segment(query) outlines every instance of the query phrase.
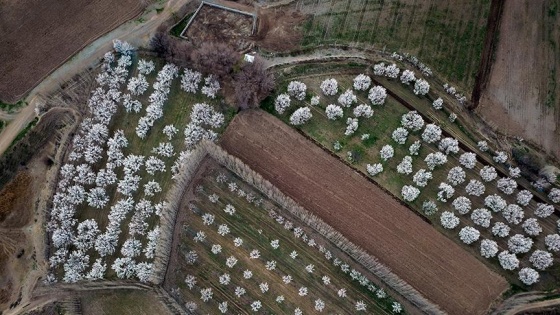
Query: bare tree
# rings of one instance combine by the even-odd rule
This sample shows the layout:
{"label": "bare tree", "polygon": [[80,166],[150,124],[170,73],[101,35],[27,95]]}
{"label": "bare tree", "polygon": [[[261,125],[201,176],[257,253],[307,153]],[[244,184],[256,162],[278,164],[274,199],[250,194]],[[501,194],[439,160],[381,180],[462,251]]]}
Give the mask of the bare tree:
{"label": "bare tree", "polygon": [[158,57],[164,58],[168,58],[172,55],[171,50],[171,40],[165,28],[160,27],[150,41],[150,48],[156,53]]}
{"label": "bare tree", "polygon": [[232,73],[234,67],[240,60],[240,54],[231,47],[223,43],[208,42],[202,44],[199,48],[193,51],[190,56],[192,61],[197,69],[201,72],[207,74],[213,74],[222,80]]}
{"label": "bare tree", "polygon": [[273,74],[265,68],[264,61],[257,56],[252,63],[247,62],[241,67],[240,71],[236,74],[234,79],[235,95],[237,103],[242,109],[253,107],[258,107],[259,103],[270,94],[274,87],[275,83]]}

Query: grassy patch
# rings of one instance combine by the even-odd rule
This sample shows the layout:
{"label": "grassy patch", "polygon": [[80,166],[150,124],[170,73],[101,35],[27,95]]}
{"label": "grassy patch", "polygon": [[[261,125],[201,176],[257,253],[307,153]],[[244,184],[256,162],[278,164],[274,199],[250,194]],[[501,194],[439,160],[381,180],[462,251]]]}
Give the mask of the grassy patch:
{"label": "grassy patch", "polygon": [[25,128],[19,132],[15,139],[14,139],[10,145],[10,148],[15,144],[17,143],[26,136],[26,135],[37,123],[39,119],[36,117],[30,122],[29,122]]}
{"label": "grassy patch", "polygon": [[7,112],[11,112],[27,105],[27,104],[25,101],[21,100],[15,103],[5,103],[0,101],[0,110],[6,111]]}
{"label": "grassy patch", "polygon": [[192,13],[187,14],[181,21],[172,28],[171,27],[170,33],[171,35],[179,37],[184,29],[187,25],[191,18],[194,14],[196,12],[192,12]]}

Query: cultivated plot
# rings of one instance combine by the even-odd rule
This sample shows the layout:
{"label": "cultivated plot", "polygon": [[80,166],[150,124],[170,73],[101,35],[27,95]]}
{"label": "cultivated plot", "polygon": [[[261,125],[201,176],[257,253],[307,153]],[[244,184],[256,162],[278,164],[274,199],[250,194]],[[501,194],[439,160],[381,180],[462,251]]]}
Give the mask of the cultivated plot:
{"label": "cultivated plot", "polygon": [[222,139],[221,145],[229,152],[251,166],[256,171],[304,207],[321,218],[354,243],[360,246],[377,258],[426,297],[451,313],[484,313],[490,305],[507,287],[506,281],[492,271],[466,251],[440,233],[388,194],[302,136],[281,121],[262,111],[248,111],[240,114],[233,120]]}

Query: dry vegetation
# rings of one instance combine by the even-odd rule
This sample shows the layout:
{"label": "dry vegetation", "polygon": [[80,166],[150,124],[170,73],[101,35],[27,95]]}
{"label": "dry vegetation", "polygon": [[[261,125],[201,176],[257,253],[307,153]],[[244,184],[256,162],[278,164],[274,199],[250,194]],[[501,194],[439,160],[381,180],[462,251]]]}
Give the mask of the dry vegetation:
{"label": "dry vegetation", "polygon": [[429,225],[386,193],[307,140],[282,122],[263,112],[251,111],[238,115],[230,125],[222,140],[224,148],[239,158],[288,195],[342,233],[351,241],[364,248],[425,296],[451,313],[461,312],[484,313],[490,305],[507,287],[505,280],[491,271],[478,260]]}
{"label": "dry vegetation", "polygon": [[0,64],[0,100],[7,102],[15,102],[42,80],[45,76],[75,53],[98,37],[138,14],[142,11],[143,5],[141,1],[132,0],[114,1],[101,0],[89,1],[85,4],[81,2],[41,1],[32,1],[4,0],[0,6],[0,55],[4,60]]}

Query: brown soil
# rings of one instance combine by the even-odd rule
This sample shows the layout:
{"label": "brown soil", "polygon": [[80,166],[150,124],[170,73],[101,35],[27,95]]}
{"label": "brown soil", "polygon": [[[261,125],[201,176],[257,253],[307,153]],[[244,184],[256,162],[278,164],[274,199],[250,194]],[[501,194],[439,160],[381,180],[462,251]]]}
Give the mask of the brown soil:
{"label": "brown soil", "polygon": [[[237,50],[245,50],[249,48],[252,43],[250,38],[252,34],[253,22],[253,17],[246,15],[207,5],[203,5],[184,35],[196,44],[207,42],[226,42]],[[223,5],[230,6],[229,3],[223,3]],[[251,9],[248,13],[253,13]]]}
{"label": "brown soil", "polygon": [[225,132],[221,145],[232,154],[238,157],[302,206],[320,217],[353,242],[372,254],[426,297],[451,314],[483,314],[507,287],[507,282],[453,242],[438,232],[391,196],[306,139],[281,121],[262,111],[245,111],[236,117]]}
{"label": "brown soil", "polygon": [[305,16],[296,11],[282,7],[282,8],[263,9],[259,11],[258,32],[256,36],[257,45],[262,48],[269,51],[278,52],[288,51],[296,49],[299,45],[303,37],[301,30],[301,23],[305,20]]}
{"label": "brown soil", "polygon": [[103,34],[113,29],[125,21],[132,18],[141,12],[144,6],[142,1],[132,0],[110,1],[111,0],[71,1],[2,0],[0,7],[0,56],[4,57],[0,65],[0,100],[7,102],[13,102],[20,98],[54,69],[64,62],[72,55]]}
{"label": "brown soil", "polygon": [[505,1],[495,59],[487,87],[483,92],[477,112],[491,125],[507,135],[519,136],[536,144],[550,154],[560,158],[560,146],[558,140],[560,133],[560,107],[559,103],[560,87],[560,41],[560,21],[557,17],[558,13],[552,14],[553,1]]}
{"label": "brown soil", "polygon": [[27,172],[22,171],[7,185],[0,192],[0,227],[20,228],[21,227],[28,223],[32,215],[32,209],[29,197],[30,193],[32,193],[31,178]]}

